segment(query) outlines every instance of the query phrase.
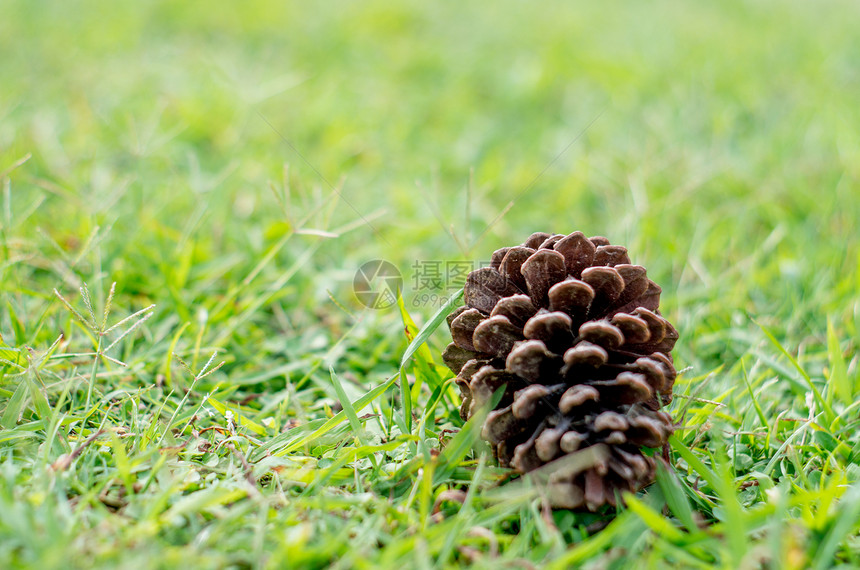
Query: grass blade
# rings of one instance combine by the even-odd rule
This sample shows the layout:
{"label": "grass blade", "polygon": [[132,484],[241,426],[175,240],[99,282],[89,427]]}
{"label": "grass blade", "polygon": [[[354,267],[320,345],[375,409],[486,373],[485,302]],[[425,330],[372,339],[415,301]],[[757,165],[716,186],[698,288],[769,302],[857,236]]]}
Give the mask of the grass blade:
{"label": "grass blade", "polygon": [[828,401],[835,395],[844,406],[850,406],[853,402],[853,392],[854,388],[848,376],[846,363],[839,345],[839,341],[836,335],[832,321],[828,318],[827,327],[827,346],[828,358],[830,366],[830,373],[827,390]]}
{"label": "grass blade", "polygon": [[761,324],[754,320],[754,321],[760,328],[771,342],[790,362],[800,374],[807,386],[812,392],[817,403],[826,414],[828,423],[832,423],[835,418],[835,414],[832,408],[823,397],[821,393],[814,383],[809,375],[796,359],[776,338],[771,331]]}
{"label": "grass blade", "polygon": [[331,366],[330,369],[331,380],[337,396],[342,406],[343,411],[346,415],[357,440],[362,445],[367,445],[367,443],[362,430],[362,426],[355,409],[352,404],[348,399],[339,378]]}
{"label": "grass blade", "polygon": [[408,383],[405,373],[406,366],[415,354],[427,341],[432,334],[451,312],[463,296],[463,290],[459,290],[437,311],[417,334],[407,347],[401,359],[400,368],[401,385],[400,389],[403,408],[403,423],[407,431],[411,433],[412,427],[412,416],[411,412],[412,404]]}

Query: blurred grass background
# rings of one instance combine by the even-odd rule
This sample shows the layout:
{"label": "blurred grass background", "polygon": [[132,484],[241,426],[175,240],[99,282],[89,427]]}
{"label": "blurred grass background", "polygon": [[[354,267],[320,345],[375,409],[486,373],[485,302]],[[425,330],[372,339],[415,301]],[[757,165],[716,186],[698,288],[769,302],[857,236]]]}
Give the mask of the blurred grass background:
{"label": "blurred grass background", "polygon": [[[860,321],[860,189],[860,38],[855,31],[860,9],[855,2],[595,3],[429,3],[252,1],[240,4],[5,1],[0,7],[0,170],[3,186],[0,328],[11,361],[37,377],[49,407],[37,410],[38,396],[14,397],[21,378],[15,365],[5,367],[0,389],[6,431],[30,425],[27,437],[0,437],[9,504],[24,502],[18,523],[5,522],[0,559],[39,567],[69,561],[62,552],[75,552],[74,564],[127,564],[159,552],[169,566],[190,555],[211,566],[297,563],[295,555],[256,557],[275,539],[256,510],[248,523],[240,501],[220,528],[211,514],[193,512],[184,528],[143,530],[140,515],[126,514],[127,533],[118,538],[97,525],[117,518],[97,500],[117,468],[108,457],[96,457],[61,483],[46,483],[44,468],[101,426],[138,420],[170,439],[218,389],[258,420],[275,415],[274,431],[336,413],[340,398],[326,368],[333,365],[351,401],[394,374],[407,341],[398,311],[366,311],[351,294],[353,273],[367,259],[389,259],[404,272],[406,306],[420,324],[439,307],[409,288],[415,261],[484,260],[498,247],[520,242],[533,231],[598,233],[626,246],[664,289],[662,309],[682,333],[675,358],[696,379],[720,369],[696,395],[726,402],[722,420],[738,433],[763,429],[749,397],[759,393],[765,418],[813,415],[797,372],[755,324],[765,325],[822,388],[838,353],[855,379]],[[117,347],[128,369],[101,361],[96,411],[83,406],[92,358],[37,359],[63,332],[56,354],[92,351],[96,334],[84,332],[51,292],[55,287],[82,311],[77,289],[86,282],[99,312],[112,282],[118,283],[114,309],[125,315],[156,303],[155,315]],[[345,509],[347,523],[323,523],[294,538],[314,564],[362,565],[343,545],[358,520]],[[503,541],[503,555],[545,564],[585,537],[563,530],[545,549]],[[365,559],[403,564],[396,547],[404,539],[381,514],[379,535]],[[803,462],[845,444],[840,473],[856,462],[857,442],[834,428],[831,443],[802,451]],[[227,364],[195,386],[171,358],[174,350],[197,372],[216,348]],[[751,463],[733,472],[740,481],[775,456],[771,438],[749,443]],[[44,531],[45,520],[66,510],[81,530]],[[828,535],[814,529],[796,541],[808,557]],[[208,528],[236,538],[206,549],[199,533]],[[411,562],[453,563],[431,544]],[[219,477],[230,481],[236,455],[220,449]],[[305,455],[315,460],[354,442],[347,431],[335,445]],[[336,489],[352,498],[374,485],[374,480]],[[64,506],[65,495],[91,497],[89,508]],[[511,510],[506,524],[529,528],[520,511]],[[291,529],[290,517],[309,517],[300,507],[280,523]],[[703,407],[699,418],[704,425],[715,408]],[[686,443],[708,445],[692,430]],[[837,349],[827,347],[828,318]],[[847,400],[837,413],[857,416]],[[430,343],[435,351],[446,342],[441,333]],[[140,473],[154,469],[141,455]],[[856,524],[845,533],[856,546]],[[430,395],[415,390],[417,406]],[[748,555],[735,543],[731,556]]]}

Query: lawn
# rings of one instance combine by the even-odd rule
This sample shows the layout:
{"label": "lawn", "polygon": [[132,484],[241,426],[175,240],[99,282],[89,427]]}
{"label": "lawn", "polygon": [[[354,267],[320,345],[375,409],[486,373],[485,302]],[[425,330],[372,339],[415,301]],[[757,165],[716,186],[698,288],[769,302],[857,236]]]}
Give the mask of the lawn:
{"label": "lawn", "polygon": [[[10,0],[0,10],[0,568],[422,568],[467,566],[501,568],[860,568],[860,45],[858,4],[846,1],[524,3],[312,2],[51,2]],[[661,311],[681,332],[673,355],[678,369],[670,468],[622,508],[590,513],[548,509],[538,488],[496,466],[476,427],[459,419],[459,396],[439,355],[451,338],[442,318],[457,300],[463,272],[536,231],[570,233],[578,230],[623,244],[663,289]],[[378,258],[393,264],[403,278],[401,302],[368,309],[353,292],[357,269]]]}

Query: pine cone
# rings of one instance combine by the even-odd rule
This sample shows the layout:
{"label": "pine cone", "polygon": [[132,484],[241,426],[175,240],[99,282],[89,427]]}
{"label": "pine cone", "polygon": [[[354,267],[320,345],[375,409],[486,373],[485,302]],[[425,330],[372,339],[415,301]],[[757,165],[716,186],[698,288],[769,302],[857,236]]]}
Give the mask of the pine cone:
{"label": "pine cone", "polygon": [[[490,443],[500,464],[525,473],[547,465],[549,498],[554,507],[596,510],[605,504],[615,505],[620,491],[636,491],[655,480],[655,459],[641,448],[666,448],[673,426],[670,416],[659,409],[671,401],[676,372],[670,354],[679,334],[657,311],[661,288],[647,278],[645,267],[631,264],[625,247],[611,245],[605,237],[586,238],[580,231],[566,236],[535,232],[523,245],[500,249],[493,254],[491,265],[469,273],[465,286],[465,305],[447,317],[453,340],[442,356],[455,375],[463,400],[460,415],[467,420],[504,385],[500,403],[487,415],[481,436]],[[596,460],[586,466],[568,467],[560,458],[592,446]]]}

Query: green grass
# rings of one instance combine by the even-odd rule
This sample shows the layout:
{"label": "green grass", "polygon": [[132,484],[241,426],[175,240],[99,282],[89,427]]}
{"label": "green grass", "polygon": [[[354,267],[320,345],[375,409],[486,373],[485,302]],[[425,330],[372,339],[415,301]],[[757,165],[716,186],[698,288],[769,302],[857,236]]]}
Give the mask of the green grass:
{"label": "green grass", "polygon": [[[809,568],[860,567],[860,238],[860,39],[854,29],[860,10],[851,2],[605,3],[493,4],[346,2],[307,3],[245,2],[230,8],[199,3],[4,2],[0,11],[0,568],[129,568],[386,567]],[[495,467],[473,428],[457,418],[457,395],[437,354],[447,342],[445,326],[431,335],[441,302],[456,289],[415,289],[414,263],[478,261],[538,230],[568,233],[577,229],[623,243],[664,289],[662,309],[682,334],[674,355],[682,374],[671,412],[681,426],[671,442],[674,468],[617,513],[587,514],[544,510],[538,491]],[[365,310],[352,293],[352,277],[362,262],[389,259],[405,274],[404,310]]]}

